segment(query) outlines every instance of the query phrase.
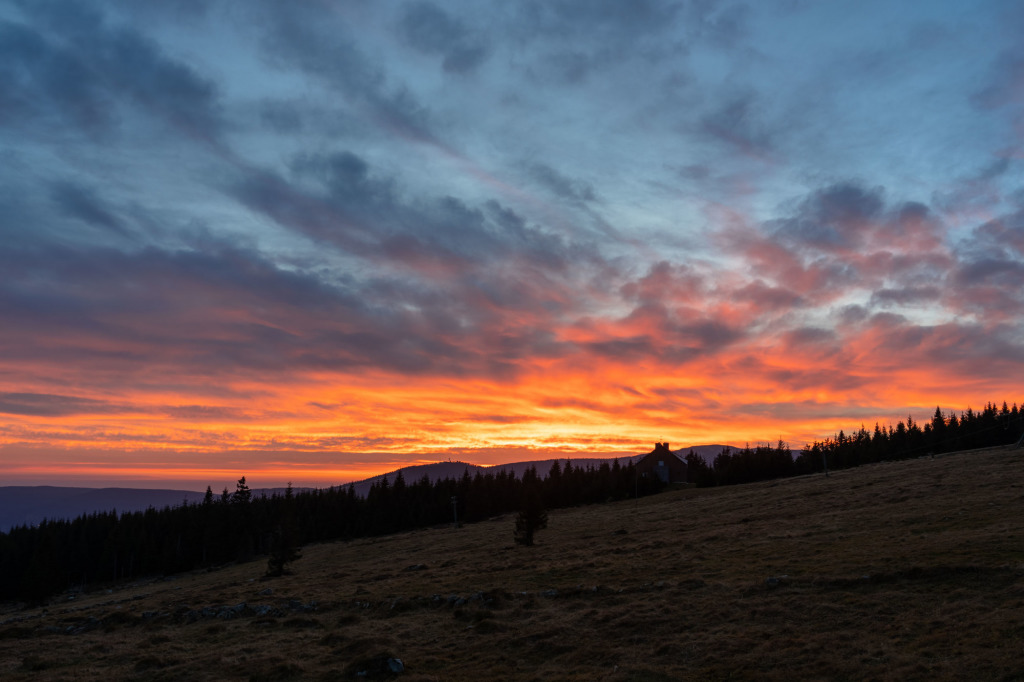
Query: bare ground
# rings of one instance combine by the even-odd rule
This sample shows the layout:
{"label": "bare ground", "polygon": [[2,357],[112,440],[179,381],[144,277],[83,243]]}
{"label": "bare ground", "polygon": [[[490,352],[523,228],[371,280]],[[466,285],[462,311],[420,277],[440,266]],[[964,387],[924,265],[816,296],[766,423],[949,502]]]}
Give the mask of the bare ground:
{"label": "bare ground", "polygon": [[[637,680],[1024,680],[1024,450],[993,450],[874,465],[835,473],[718,489],[676,491],[636,501],[551,511],[549,526],[532,549],[513,545],[511,515],[457,529],[437,528],[379,538],[307,547],[292,576],[260,581],[265,563],[255,562],[59,599],[44,609],[0,608],[0,680],[176,679]],[[390,672],[388,659],[402,659],[403,672]]]}

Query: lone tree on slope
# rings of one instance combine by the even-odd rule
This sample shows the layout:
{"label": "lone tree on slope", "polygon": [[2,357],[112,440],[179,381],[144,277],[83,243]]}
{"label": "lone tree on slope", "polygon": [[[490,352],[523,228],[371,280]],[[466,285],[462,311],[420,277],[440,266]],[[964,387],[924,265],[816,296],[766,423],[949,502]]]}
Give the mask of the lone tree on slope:
{"label": "lone tree on slope", "polygon": [[275,527],[271,536],[270,549],[266,574],[269,577],[278,577],[284,574],[286,564],[301,558],[298,545],[299,532],[295,521],[293,489],[290,481],[286,489],[281,520]]}
{"label": "lone tree on slope", "polygon": [[516,543],[526,546],[532,546],[534,542],[534,533],[547,527],[548,515],[544,508],[539,490],[532,486],[525,491],[522,508],[517,517],[515,523],[514,539]]}

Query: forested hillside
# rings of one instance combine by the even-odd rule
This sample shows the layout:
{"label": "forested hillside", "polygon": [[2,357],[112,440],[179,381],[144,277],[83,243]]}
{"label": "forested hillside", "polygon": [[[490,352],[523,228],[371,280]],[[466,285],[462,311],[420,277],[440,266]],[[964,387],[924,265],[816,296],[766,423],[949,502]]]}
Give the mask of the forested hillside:
{"label": "forested hillside", "polygon": [[[352,486],[260,496],[253,495],[242,477],[234,492],[208,493],[201,502],[128,513],[93,513],[68,521],[45,522],[36,527],[20,526],[0,536],[0,599],[36,602],[59,590],[88,588],[103,583],[144,575],[167,574],[254,558],[285,546],[295,547],[314,542],[372,536],[443,523],[472,522],[519,509],[525,497],[539,495],[545,507],[558,508],[657,493],[661,486],[657,479],[638,476],[633,463],[582,467],[556,461],[544,477],[531,467],[520,477],[507,470],[464,472],[461,477],[431,481],[428,475],[408,483],[401,472],[373,483],[364,498]],[[910,418],[888,427],[861,428],[848,436],[842,430],[835,437],[807,445],[795,458],[785,442],[733,450],[725,447],[710,465],[699,453],[688,453],[689,480],[700,487],[737,484],[846,468],[868,463],[904,459],[1016,442],[1024,429],[1024,412],[1015,404],[1011,407],[1004,402],[1001,408],[989,403],[982,411],[944,414],[938,407],[932,420],[922,426]]]}
{"label": "forested hillside", "polygon": [[535,469],[528,469],[521,478],[503,470],[453,478],[432,482],[426,476],[408,484],[400,471],[392,479],[384,478],[371,486],[365,498],[357,495],[353,486],[254,497],[242,477],[233,493],[226,489],[218,496],[208,489],[204,501],[131,513],[93,513],[68,521],[48,521],[34,527],[22,526],[0,535],[0,599],[38,602],[54,592],[67,589],[87,589],[101,583],[144,575],[167,574],[251,558],[269,553],[276,543],[297,546],[309,543],[386,534],[407,529],[451,522],[472,522],[517,509],[527,492],[538,491],[546,507],[564,507],[649,494],[661,488],[657,480],[638,477],[631,462],[622,468],[617,461],[597,468],[554,464],[543,479]]}

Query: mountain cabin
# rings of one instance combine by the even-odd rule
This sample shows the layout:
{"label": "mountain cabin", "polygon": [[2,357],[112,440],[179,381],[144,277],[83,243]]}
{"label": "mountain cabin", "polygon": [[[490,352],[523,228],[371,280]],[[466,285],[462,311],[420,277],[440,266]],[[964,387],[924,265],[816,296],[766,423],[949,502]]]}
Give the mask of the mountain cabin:
{"label": "mountain cabin", "polygon": [[669,443],[665,443],[655,443],[654,450],[637,461],[635,465],[638,475],[642,477],[651,476],[656,476],[665,483],[687,482],[687,462],[669,449]]}

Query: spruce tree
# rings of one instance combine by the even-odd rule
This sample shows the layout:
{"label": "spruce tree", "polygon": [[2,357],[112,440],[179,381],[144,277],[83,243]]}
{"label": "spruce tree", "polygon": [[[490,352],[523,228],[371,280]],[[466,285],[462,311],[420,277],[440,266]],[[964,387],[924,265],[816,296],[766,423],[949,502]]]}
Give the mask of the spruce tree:
{"label": "spruce tree", "polygon": [[521,510],[517,516],[515,523],[514,539],[517,544],[532,546],[534,542],[534,535],[537,531],[547,527],[548,516],[543,504],[539,490],[535,487],[531,486],[526,489]]}
{"label": "spruce tree", "polygon": [[242,476],[236,484],[236,491],[231,497],[232,502],[239,504],[245,504],[251,502],[251,491],[247,485],[246,482],[245,476]]}
{"label": "spruce tree", "polygon": [[278,577],[284,574],[286,565],[301,558],[298,546],[298,530],[295,520],[293,491],[291,482],[289,482],[285,494],[280,522],[276,525],[272,534],[266,574],[269,577]]}

